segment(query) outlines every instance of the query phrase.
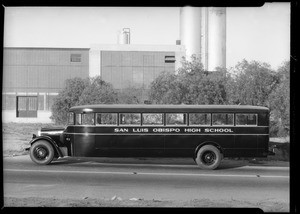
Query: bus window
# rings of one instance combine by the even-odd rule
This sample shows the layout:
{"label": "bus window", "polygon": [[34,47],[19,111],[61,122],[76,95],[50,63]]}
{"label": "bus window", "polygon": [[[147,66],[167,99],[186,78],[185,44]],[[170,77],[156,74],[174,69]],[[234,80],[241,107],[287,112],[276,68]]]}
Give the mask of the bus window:
{"label": "bus window", "polygon": [[120,116],[120,125],[141,125],[141,114],[137,113],[121,113]]}
{"label": "bus window", "polygon": [[221,113],[214,113],[216,114],[212,114],[212,125],[217,125],[215,126],[222,125],[233,125],[233,114]]}
{"label": "bus window", "polygon": [[76,114],[76,118],[75,123],[77,125],[81,125],[81,114]]}
{"label": "bus window", "polygon": [[236,125],[252,125],[256,126],[257,124],[257,115],[255,114],[236,114]]}
{"label": "bus window", "polygon": [[69,112],[68,117],[68,124],[70,125],[74,125],[74,113],[73,112]]}
{"label": "bus window", "polygon": [[207,113],[190,113],[189,116],[189,125],[194,125],[199,126],[203,125],[210,126],[211,124],[211,114]]}
{"label": "bus window", "polygon": [[117,125],[117,113],[97,113],[96,116],[96,125]]}
{"label": "bus window", "polygon": [[163,114],[159,113],[144,113],[143,116],[143,125],[163,125]]}
{"label": "bus window", "polygon": [[83,114],[82,115],[82,125],[94,125],[94,113],[85,113]]}
{"label": "bus window", "polygon": [[180,113],[167,113],[166,116],[166,125],[185,125],[186,123],[186,114]]}

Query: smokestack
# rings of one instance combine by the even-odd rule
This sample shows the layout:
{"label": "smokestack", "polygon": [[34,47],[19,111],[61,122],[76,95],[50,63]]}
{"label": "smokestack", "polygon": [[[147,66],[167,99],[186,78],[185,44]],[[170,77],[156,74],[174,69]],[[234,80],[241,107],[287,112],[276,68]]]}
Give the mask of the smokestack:
{"label": "smokestack", "polygon": [[123,28],[123,29],[120,33],[118,37],[118,44],[130,44],[130,28]]}

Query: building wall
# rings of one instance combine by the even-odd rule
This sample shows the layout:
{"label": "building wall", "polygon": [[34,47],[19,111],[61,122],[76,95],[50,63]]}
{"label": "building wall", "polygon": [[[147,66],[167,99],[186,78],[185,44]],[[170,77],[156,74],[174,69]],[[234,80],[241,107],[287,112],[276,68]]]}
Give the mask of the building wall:
{"label": "building wall", "polygon": [[[147,45],[111,44],[92,44],[90,48],[89,67],[89,76],[93,77],[98,75],[102,76],[102,67],[108,66],[107,63],[112,63],[110,64],[117,66],[115,67],[120,67],[120,63],[122,63],[126,66],[130,66],[130,58],[132,61],[132,65],[137,66],[142,66],[144,63],[144,57],[142,60],[142,55],[147,55],[145,58],[145,66],[149,67],[149,63],[151,63],[151,59],[149,59],[149,55],[155,55],[155,60],[152,64],[153,67],[158,67],[158,62],[159,54],[162,54],[161,57],[165,57],[162,55],[172,53],[175,57],[174,67],[171,72],[175,72],[181,65],[182,57],[185,57],[185,47],[180,45]],[[105,51],[109,52],[115,51],[121,53],[115,55],[111,62],[104,55],[106,62],[102,63],[102,58],[101,54],[105,54]],[[168,64],[163,66],[168,68],[172,64]],[[159,59],[163,62],[164,58]],[[124,60],[120,62],[118,59]],[[161,68],[163,65],[161,63]]]}
{"label": "building wall", "polygon": [[[34,48],[4,48],[3,69],[2,102],[2,117],[4,122],[32,121],[51,122],[49,118],[50,110],[52,104],[55,97],[64,86],[64,80],[75,77],[88,77],[89,65],[89,49]],[[35,118],[25,118],[17,117],[17,97],[21,96],[23,97],[30,96],[35,97],[37,114]]]}
{"label": "building wall", "polygon": [[168,72],[175,73],[175,53],[173,52],[135,51],[101,51],[101,64],[100,68],[101,72],[101,75],[105,81],[112,83],[115,89],[123,89],[129,87],[134,87],[146,89],[149,89],[150,83],[162,72]]}
{"label": "building wall", "polygon": [[2,98],[2,122],[51,122],[50,118],[51,114],[51,107],[55,98],[60,90],[64,87],[65,80],[70,78],[77,77],[86,78],[101,75],[105,81],[112,83],[116,89],[123,89],[129,87],[143,87],[143,93],[148,89],[151,82],[163,71],[174,72],[181,66],[181,60],[185,53],[184,47],[179,45],[94,45],[89,49],[65,48],[4,48],[3,73]]}

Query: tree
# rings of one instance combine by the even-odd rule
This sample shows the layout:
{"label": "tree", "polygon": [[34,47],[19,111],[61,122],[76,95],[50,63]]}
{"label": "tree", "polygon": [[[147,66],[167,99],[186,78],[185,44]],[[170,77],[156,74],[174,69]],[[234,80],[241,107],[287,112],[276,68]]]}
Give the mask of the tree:
{"label": "tree", "polygon": [[225,70],[219,70],[215,72],[209,72],[204,70],[202,65],[199,59],[192,55],[192,60],[188,61],[184,59],[182,62],[182,67],[178,69],[177,74],[165,73],[161,73],[152,83],[150,87],[150,100],[156,103],[167,104],[222,104],[226,102],[226,79],[227,79]]}
{"label": "tree", "polygon": [[180,83],[176,80],[176,75],[168,72],[163,72],[150,84],[149,98],[153,103],[162,104],[178,104],[181,102],[180,97],[180,91],[178,94],[177,92],[179,88],[178,84]]}
{"label": "tree", "polygon": [[233,71],[235,75],[234,80],[230,83],[232,84],[231,89],[230,95],[229,102],[234,103],[238,103],[244,105],[252,105],[265,106],[269,107],[269,96],[279,82],[279,78],[277,74],[272,70],[268,64],[255,61],[248,62],[247,60],[243,60],[243,61],[239,63],[235,66],[235,70]]}
{"label": "tree", "polygon": [[102,79],[100,76],[96,76],[98,77],[90,78],[89,85],[83,90],[81,95],[80,95],[78,103],[79,105],[96,104],[112,104],[117,102],[117,92],[116,92],[111,84],[104,81]]}
{"label": "tree", "polygon": [[121,104],[142,104],[143,102],[143,93],[144,89],[142,88],[138,88],[130,86],[131,87],[128,87],[119,91],[118,94],[118,103]]}
{"label": "tree", "polygon": [[67,118],[67,114],[70,108],[78,104],[80,96],[89,83],[89,80],[76,77],[76,78],[71,79],[67,79],[65,82],[65,86],[59,93],[54,100],[54,103],[51,108],[52,114],[50,118],[57,124],[66,124]]}
{"label": "tree", "polygon": [[58,96],[54,99],[54,103],[51,108],[52,114],[51,119],[57,124],[65,125],[67,122],[67,114],[69,110],[72,106],[81,105],[91,104],[116,103],[117,101],[117,94],[113,88],[111,84],[105,82],[99,77],[83,79],[77,77],[75,78],[66,80],[64,88],[59,92]]}
{"label": "tree", "polygon": [[275,132],[277,136],[287,136],[289,133],[290,127],[289,129],[290,123],[290,63],[291,62],[287,61],[283,63],[283,65],[278,69],[279,81],[279,82],[276,87],[269,96],[270,108],[273,119],[273,126],[272,130],[273,134]]}

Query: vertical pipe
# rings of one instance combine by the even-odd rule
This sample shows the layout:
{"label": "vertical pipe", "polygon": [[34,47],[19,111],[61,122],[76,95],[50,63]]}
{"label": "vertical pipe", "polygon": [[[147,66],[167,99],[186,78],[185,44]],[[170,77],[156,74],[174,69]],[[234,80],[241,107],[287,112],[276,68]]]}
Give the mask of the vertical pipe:
{"label": "vertical pipe", "polygon": [[226,8],[222,7],[218,8],[212,7],[208,9],[208,29],[207,33],[208,43],[208,70],[211,71],[215,71],[217,67],[221,67],[225,68],[226,66]]}
{"label": "vertical pipe", "polygon": [[208,34],[208,9],[207,7],[203,7],[202,9],[201,20],[201,62],[203,66],[204,70],[208,70]]}

